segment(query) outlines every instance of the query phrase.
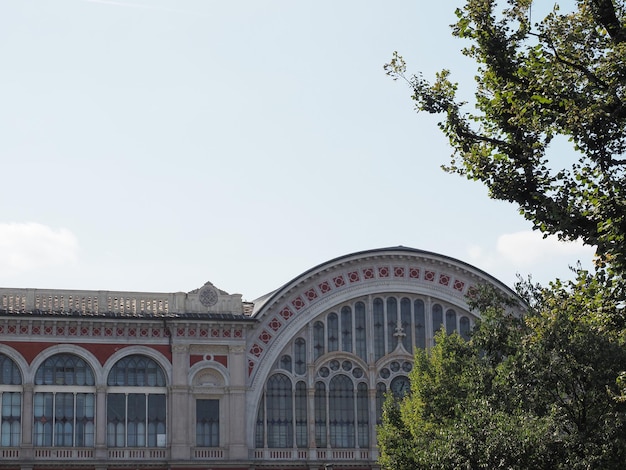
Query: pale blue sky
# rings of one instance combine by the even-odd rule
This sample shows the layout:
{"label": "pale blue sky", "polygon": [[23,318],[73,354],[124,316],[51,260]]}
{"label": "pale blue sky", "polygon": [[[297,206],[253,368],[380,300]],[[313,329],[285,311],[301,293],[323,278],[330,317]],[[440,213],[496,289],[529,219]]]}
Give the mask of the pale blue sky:
{"label": "pale blue sky", "polygon": [[408,87],[385,76],[383,66],[397,49],[407,60],[409,69],[432,77],[437,69],[448,68],[471,97],[473,65],[458,52],[463,43],[449,34],[457,2],[386,1],[88,0],[1,0],[0,5],[0,153],[2,164],[0,211],[0,286],[173,292],[191,290],[209,281],[231,293],[240,292],[248,301],[277,288],[304,271],[331,258],[359,250],[398,245],[438,252],[469,262],[511,285],[518,272],[544,282],[557,276],[569,277],[568,265],[580,258],[588,264],[592,250],[536,239],[513,205],[489,200],[485,188],[440,170],[451,152],[432,117],[414,112]]}

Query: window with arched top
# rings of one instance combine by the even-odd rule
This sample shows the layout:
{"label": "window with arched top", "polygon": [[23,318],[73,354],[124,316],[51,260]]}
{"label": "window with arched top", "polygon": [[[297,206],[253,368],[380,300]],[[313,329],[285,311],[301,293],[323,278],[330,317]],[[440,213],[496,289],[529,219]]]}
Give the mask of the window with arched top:
{"label": "window with arched top", "polygon": [[462,316],[460,319],[459,323],[460,333],[461,337],[465,339],[465,340],[469,340],[471,331],[470,320],[467,316]]}
{"label": "window with arched top", "polygon": [[49,357],[40,365],[35,374],[33,402],[33,442],[34,446],[77,447],[94,447],[95,385],[94,374],[90,366],[81,357],[67,353],[61,353]]}
{"label": "window with arched top", "polygon": [[15,447],[20,445],[21,439],[21,415],[22,393],[22,376],[18,367],[10,357],[4,354],[0,353],[0,401],[1,405],[0,422],[0,446],[5,447]]}
{"label": "window with arched top", "polygon": [[440,330],[444,327],[443,310],[442,306],[438,304],[434,304],[432,308],[432,316],[433,336]]}
{"label": "window with arched top", "polygon": [[109,373],[107,381],[107,443],[109,447],[150,447],[165,446],[167,405],[166,394],[166,381],[165,374],[160,366],[154,359],[141,355],[130,355],[119,360],[113,367]]}
{"label": "window with arched top", "polygon": [[457,329],[457,315],[454,309],[448,309],[446,312],[446,334],[450,334],[454,333]]}
{"label": "window with arched top", "polygon": [[[314,443],[317,448],[368,448],[375,445],[375,426],[380,423],[382,408],[386,392],[398,397],[409,393],[408,375],[412,369],[411,355],[418,349],[425,349],[432,340],[432,333],[446,327],[463,332],[469,329],[469,317],[445,302],[411,293],[381,293],[330,306],[295,334],[293,338],[277,355],[261,394],[258,406],[254,440],[256,448],[304,448]],[[371,370],[379,370],[378,378],[372,383],[367,377]]]}
{"label": "window with arched top", "polygon": [[293,396],[292,383],[290,378],[284,374],[274,374],[268,381],[266,390],[267,440],[267,445],[272,448],[293,447]]}

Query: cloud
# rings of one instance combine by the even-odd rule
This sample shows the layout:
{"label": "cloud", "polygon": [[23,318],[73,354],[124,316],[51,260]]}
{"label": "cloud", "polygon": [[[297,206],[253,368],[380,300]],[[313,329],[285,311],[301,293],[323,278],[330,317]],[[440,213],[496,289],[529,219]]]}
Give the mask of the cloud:
{"label": "cloud", "polygon": [[543,235],[536,231],[525,231],[515,233],[502,235],[498,238],[496,249],[497,253],[512,263],[521,266],[530,266],[538,262],[548,259],[561,257],[565,256],[571,258],[587,258],[593,255],[594,251],[593,247],[583,245],[582,241],[567,242],[561,241],[555,236],[549,236],[543,239]]}
{"label": "cloud", "polygon": [[78,241],[72,232],[63,228],[56,230],[38,223],[0,223],[0,276],[4,277],[17,275],[47,268],[77,263],[78,255]]}
{"label": "cloud", "polygon": [[538,281],[546,282],[557,277],[564,278],[571,278],[569,267],[580,261],[584,267],[591,268],[591,261],[595,252],[594,247],[588,246],[579,241],[571,242],[560,241],[556,236],[543,237],[541,233],[531,230],[499,235],[494,248],[486,248],[482,246],[471,246],[467,252],[472,263],[506,282],[513,283],[513,276],[519,273],[523,275],[530,274]]}

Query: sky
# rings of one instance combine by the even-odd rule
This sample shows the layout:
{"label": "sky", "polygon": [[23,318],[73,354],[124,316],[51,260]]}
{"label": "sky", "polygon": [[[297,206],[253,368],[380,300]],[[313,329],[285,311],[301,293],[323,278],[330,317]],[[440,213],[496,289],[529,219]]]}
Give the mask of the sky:
{"label": "sky", "polygon": [[512,286],[518,274],[543,283],[572,277],[570,265],[590,266],[594,248],[542,238],[511,204],[489,199],[485,187],[440,170],[452,153],[433,116],[415,112],[407,85],[386,76],[382,67],[396,50],[405,57],[409,71],[433,78],[436,71],[449,68],[462,93],[472,98],[475,66],[459,52],[465,43],[449,34],[458,2],[343,0],[1,0],[0,15],[0,287],[165,292],[189,292],[207,282],[250,301],[276,289],[312,267],[336,257],[363,250],[401,245],[444,254],[474,265]]}

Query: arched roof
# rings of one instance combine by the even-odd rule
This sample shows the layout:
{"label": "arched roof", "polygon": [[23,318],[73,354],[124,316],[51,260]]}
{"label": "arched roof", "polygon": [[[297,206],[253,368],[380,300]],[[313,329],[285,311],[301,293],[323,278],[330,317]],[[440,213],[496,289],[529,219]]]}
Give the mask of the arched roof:
{"label": "arched roof", "polygon": [[408,247],[398,246],[363,251],[341,256],[314,267],[291,280],[280,288],[256,301],[253,315],[259,322],[254,335],[248,339],[247,352],[249,380],[254,381],[258,371],[268,367],[273,361],[273,354],[289,341],[290,333],[296,332],[325,308],[361,295],[385,292],[410,292],[435,297],[467,310],[466,295],[473,285],[490,284],[509,296],[517,296],[510,288],[487,273],[467,263],[448,256]]}

